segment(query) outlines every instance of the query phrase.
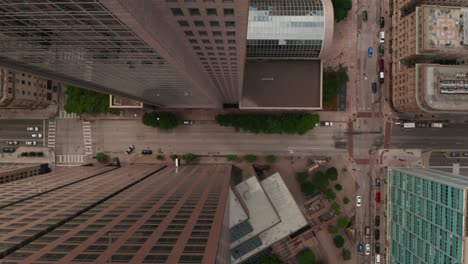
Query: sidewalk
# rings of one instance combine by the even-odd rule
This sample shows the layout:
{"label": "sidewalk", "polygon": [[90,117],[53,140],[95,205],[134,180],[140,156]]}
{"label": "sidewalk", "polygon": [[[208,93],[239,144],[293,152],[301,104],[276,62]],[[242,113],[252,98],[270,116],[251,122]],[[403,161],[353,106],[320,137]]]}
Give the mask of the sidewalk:
{"label": "sidewalk", "polygon": [[379,164],[384,166],[405,167],[407,166],[412,167],[418,167],[422,166],[423,157],[422,159],[422,153],[420,149],[392,149],[388,150],[379,150],[378,154]]}
{"label": "sidewalk", "polygon": [[[15,153],[0,153],[0,163],[51,163],[55,163],[55,155],[54,151],[46,147],[28,147],[24,146],[16,149]],[[22,157],[19,155],[23,152],[44,152],[44,157]]]}
{"label": "sidewalk", "polygon": [[53,116],[57,114],[58,110],[58,105],[56,104],[50,104],[47,108],[43,109],[36,109],[32,110],[26,109],[0,109],[0,119],[46,119],[53,118]]}

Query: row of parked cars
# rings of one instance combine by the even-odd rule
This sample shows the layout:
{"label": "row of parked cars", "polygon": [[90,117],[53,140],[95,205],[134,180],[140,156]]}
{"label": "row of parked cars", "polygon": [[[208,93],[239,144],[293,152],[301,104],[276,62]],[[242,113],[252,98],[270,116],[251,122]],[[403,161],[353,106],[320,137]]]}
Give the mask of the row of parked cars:
{"label": "row of parked cars", "polygon": [[[135,150],[135,146],[132,144],[133,145],[129,145],[125,152],[129,155]],[[143,149],[145,150],[142,150],[141,154],[145,155],[149,155],[153,154],[153,151],[148,149]]]}

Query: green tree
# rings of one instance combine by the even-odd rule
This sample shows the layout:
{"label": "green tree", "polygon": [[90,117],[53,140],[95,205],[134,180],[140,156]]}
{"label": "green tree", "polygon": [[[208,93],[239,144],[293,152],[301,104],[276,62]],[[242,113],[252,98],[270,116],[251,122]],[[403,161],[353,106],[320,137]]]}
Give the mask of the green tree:
{"label": "green tree", "polygon": [[338,248],[342,248],[343,247],[345,242],[343,237],[340,235],[335,235],[333,239],[333,241],[334,245]]}
{"label": "green tree", "polygon": [[348,197],[344,197],[343,199],[343,203],[345,204],[349,204],[350,200]]}
{"label": "green tree", "polygon": [[228,161],[237,161],[238,160],[238,156],[234,154],[230,154],[232,155],[228,155],[227,158]]}
{"label": "green tree", "polygon": [[306,181],[308,179],[309,175],[307,171],[302,171],[304,172],[300,172],[296,173],[296,176],[299,182],[301,182],[301,183]]}
{"label": "green tree", "polygon": [[284,264],[284,262],[279,259],[276,255],[271,254],[271,255],[264,256],[260,261],[259,263],[262,264]]}
{"label": "green tree", "polygon": [[331,212],[332,210],[334,214],[338,216],[339,215],[341,214],[341,210],[339,204],[338,205],[335,201],[331,206]]}
{"label": "green tree", "polygon": [[168,130],[174,128],[178,125],[178,120],[175,114],[167,112],[153,112],[149,113],[145,113],[142,118],[142,123],[145,125],[149,126]]}
{"label": "green tree", "polygon": [[98,152],[96,155],[96,158],[98,162],[102,163],[106,163],[108,160],[108,155],[106,155],[106,154],[102,152]]}
{"label": "green tree", "polygon": [[21,155],[21,157],[28,157],[29,155],[29,153],[27,152],[22,152]]}
{"label": "green tree", "polygon": [[170,157],[172,160],[175,160],[180,157],[176,154],[171,154]]}
{"label": "green tree", "polygon": [[274,163],[277,159],[278,158],[274,155],[271,154],[266,156],[266,161],[270,163]]}
{"label": "green tree", "polygon": [[38,156],[37,155],[37,153],[35,152],[29,152],[29,156],[32,157]]}
{"label": "green tree", "polygon": [[44,152],[37,152],[37,156],[39,157],[43,157],[44,156]]}
{"label": "green tree", "polygon": [[219,125],[229,127],[234,127],[236,131],[242,130],[258,134],[258,133],[271,134],[299,134],[301,135],[314,128],[319,121],[319,115],[315,114],[299,113],[286,113],[284,114],[224,114],[216,116],[216,120]]}
{"label": "green tree", "polygon": [[318,191],[314,185],[310,182],[308,181],[304,181],[306,182],[302,182],[300,186],[301,186],[301,191],[305,194],[310,196],[314,196]]}
{"label": "green tree", "polygon": [[335,167],[331,167],[327,169],[326,173],[325,173],[327,177],[328,177],[330,181],[336,181],[338,177],[338,172],[336,168]]}
{"label": "green tree", "polygon": [[248,154],[243,157],[243,158],[246,162],[251,163],[255,162],[257,159],[258,158],[254,155],[252,154]]}
{"label": "green tree", "polygon": [[332,0],[333,7],[334,11],[335,21],[338,22],[343,20],[347,18],[348,12],[348,11],[352,9],[352,0]]}
{"label": "green tree", "polygon": [[343,189],[342,185],[338,184],[335,184],[334,187],[337,191],[341,191]]}
{"label": "green tree", "polygon": [[336,199],[336,195],[334,191],[333,193],[333,190],[329,188],[328,188],[322,193],[324,194],[324,198],[330,201],[334,200]]}
{"label": "green tree", "polygon": [[331,234],[337,234],[338,232],[338,228],[336,226],[330,225],[328,227],[328,232]]}
{"label": "green tree", "polygon": [[346,261],[351,260],[352,256],[350,251],[347,249],[343,248],[342,250],[342,254],[341,254],[344,261]]}
{"label": "green tree", "polygon": [[162,160],[160,161],[164,160],[164,156],[160,154],[157,154],[156,157],[157,160]]}
{"label": "green tree", "polygon": [[331,104],[337,100],[337,96],[342,87],[349,79],[347,72],[347,68],[340,64],[337,71],[330,67],[324,70],[323,77],[323,104],[326,106]]}
{"label": "green tree", "polygon": [[319,171],[317,173],[316,172],[312,178],[312,181],[317,188],[319,190],[324,193],[327,189],[329,182],[329,180],[323,172]]}
{"label": "green tree", "polygon": [[338,222],[338,227],[343,228],[347,228],[349,224],[350,220],[347,218],[343,217],[339,219]]}
{"label": "green tree", "polygon": [[108,113],[117,114],[121,111],[109,107],[109,95],[99,93],[92,91],[69,85],[66,85],[66,99],[64,107],[65,111],[69,113],[75,113],[80,114],[87,113],[95,115],[102,113]]}
{"label": "green tree", "polygon": [[296,259],[298,264],[315,264],[316,262],[316,258],[314,254],[310,249],[307,248],[301,251],[296,255]]}
{"label": "green tree", "polygon": [[182,158],[187,164],[191,164],[190,163],[197,158],[197,155],[196,155],[192,153],[187,153],[183,155]]}

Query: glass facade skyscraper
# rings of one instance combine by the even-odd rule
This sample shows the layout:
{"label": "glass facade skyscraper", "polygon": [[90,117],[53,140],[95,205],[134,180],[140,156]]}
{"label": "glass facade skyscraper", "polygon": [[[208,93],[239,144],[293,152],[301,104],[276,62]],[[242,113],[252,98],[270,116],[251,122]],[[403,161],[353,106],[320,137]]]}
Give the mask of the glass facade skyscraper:
{"label": "glass facade skyscraper", "polygon": [[396,263],[408,264],[417,263],[440,264],[449,264],[466,263],[466,253],[464,249],[464,241],[467,237],[466,230],[466,218],[468,182],[468,177],[431,169],[415,168],[391,168],[388,175],[388,215],[387,233],[389,241],[390,250],[388,263]]}

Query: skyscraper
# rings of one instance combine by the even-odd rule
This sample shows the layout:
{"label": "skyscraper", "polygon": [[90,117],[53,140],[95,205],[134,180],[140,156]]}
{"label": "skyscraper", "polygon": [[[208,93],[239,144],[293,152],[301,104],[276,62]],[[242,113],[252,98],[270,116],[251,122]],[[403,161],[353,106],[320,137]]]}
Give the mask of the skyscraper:
{"label": "skyscraper", "polygon": [[431,169],[415,168],[391,168],[388,173],[387,240],[390,247],[387,255],[389,259],[387,263],[428,263],[432,264],[447,263],[466,263],[466,241],[467,235],[466,214],[468,191],[468,177]]}
{"label": "skyscraper", "polygon": [[[90,0],[84,1],[72,0],[64,2],[49,0],[33,1],[14,1],[0,0],[0,64],[14,69],[27,71],[63,82],[119,96],[124,96],[153,105],[164,107],[220,107],[224,104],[238,104],[242,96],[246,50],[250,50],[250,57],[262,56],[301,59],[317,59],[324,47],[331,41],[333,22],[331,0],[283,1],[253,1],[250,6],[248,0]],[[275,33],[277,25],[285,25],[292,30],[292,34]],[[258,29],[247,37],[248,22]],[[257,31],[264,26],[270,29],[261,34]],[[275,20],[254,20],[263,18]]]}
{"label": "skyscraper", "polygon": [[131,165],[120,168],[102,167],[60,168],[52,174],[47,174],[0,185],[0,258],[2,263],[73,263],[77,262],[100,263],[122,262],[129,263],[229,263],[229,233],[228,200],[231,166],[225,165],[206,165],[186,166],[176,169],[153,165]]}

